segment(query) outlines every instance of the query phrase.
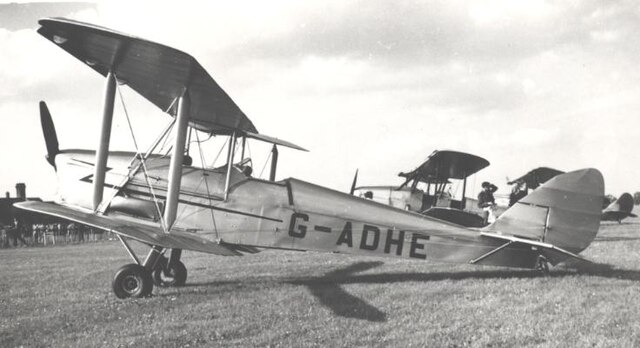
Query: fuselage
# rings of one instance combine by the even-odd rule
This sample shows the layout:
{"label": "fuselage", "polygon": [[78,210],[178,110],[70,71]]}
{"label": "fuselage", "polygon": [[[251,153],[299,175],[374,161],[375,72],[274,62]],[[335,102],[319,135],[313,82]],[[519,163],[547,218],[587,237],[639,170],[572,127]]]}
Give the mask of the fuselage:
{"label": "fuselage", "polygon": [[[231,171],[228,198],[224,199],[226,167],[206,169],[183,166],[177,220],[171,228],[193,232],[212,240],[255,247],[300,250],[311,250],[354,254],[387,256],[449,262],[468,262],[487,253],[501,245],[501,241],[481,236],[478,231],[340,192],[291,178],[276,182],[253,178],[244,174],[241,167],[234,166]],[[108,198],[116,194],[105,214],[116,214],[154,225],[161,230],[160,218],[166,198],[169,157],[151,156],[146,162],[146,172],[140,168],[131,179],[125,181],[135,153],[113,152],[109,156],[104,196]],[[85,150],[67,150],[55,157],[60,187],[59,203],[91,209],[91,199],[94,152]],[[526,268],[534,267],[538,252],[522,246],[512,246],[500,254],[481,263]]]}

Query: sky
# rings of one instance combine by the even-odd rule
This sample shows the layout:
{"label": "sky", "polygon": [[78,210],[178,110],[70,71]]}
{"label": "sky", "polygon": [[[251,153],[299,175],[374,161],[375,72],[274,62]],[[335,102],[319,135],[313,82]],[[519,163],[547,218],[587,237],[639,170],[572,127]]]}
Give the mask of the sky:
{"label": "sky", "polygon": [[[120,1],[85,3],[0,3],[0,192],[15,192],[15,182],[26,182],[28,195],[52,199],[56,193],[55,170],[43,159],[46,152],[38,117],[38,102],[45,99],[52,113],[61,148],[96,148],[102,109],[104,78],[36,33],[40,17],[64,17],[97,24],[177,48],[194,56],[253,122],[259,132],[287,140],[309,149],[310,153],[281,149],[277,179],[293,177],[346,192],[358,168],[360,185],[400,184],[399,172],[414,169],[435,149],[450,149],[472,153],[488,159],[492,164],[472,178],[470,197],[478,193],[481,181],[491,181],[500,188],[498,193],[509,193],[506,177],[514,178],[540,165],[568,171],[589,167],[598,168],[605,177],[606,194],[640,191],[640,119],[640,73],[636,66],[640,58],[640,46],[633,41],[640,35],[640,4],[634,1],[383,1],[379,0],[241,1],[186,1],[172,2]],[[171,118],[128,88],[122,87],[123,98],[141,149],[147,147]],[[118,99],[111,148],[115,150],[134,150],[123,109]],[[259,174],[266,160],[267,147],[253,143],[254,171]],[[222,139],[210,141],[205,162],[214,161]]]}

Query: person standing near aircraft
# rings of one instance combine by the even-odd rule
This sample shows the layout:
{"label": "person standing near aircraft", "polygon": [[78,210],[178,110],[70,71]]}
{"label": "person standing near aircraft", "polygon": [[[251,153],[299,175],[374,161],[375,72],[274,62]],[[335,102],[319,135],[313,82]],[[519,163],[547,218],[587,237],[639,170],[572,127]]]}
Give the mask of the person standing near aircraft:
{"label": "person standing near aircraft", "polygon": [[528,194],[528,189],[525,182],[521,180],[517,180],[512,190],[509,199],[509,207],[513,206],[513,205]]}
{"label": "person standing near aircraft", "polygon": [[478,207],[484,210],[484,224],[492,223],[495,219],[493,212],[495,208],[496,203],[494,198],[493,193],[497,191],[498,187],[486,181],[482,183],[482,191],[478,195]]}
{"label": "person standing near aircraft", "polygon": [[14,247],[18,247],[18,241],[20,241],[24,246],[28,246],[28,244],[22,235],[23,235],[23,226],[22,222],[21,222],[16,219],[14,219],[14,224],[10,227],[6,229],[6,232]]}

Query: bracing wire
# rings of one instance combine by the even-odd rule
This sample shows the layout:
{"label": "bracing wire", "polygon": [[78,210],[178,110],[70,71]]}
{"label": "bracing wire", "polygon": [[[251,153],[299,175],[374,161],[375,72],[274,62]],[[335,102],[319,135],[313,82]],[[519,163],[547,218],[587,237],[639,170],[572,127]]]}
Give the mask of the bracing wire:
{"label": "bracing wire", "polygon": [[138,157],[141,162],[145,179],[146,182],[154,201],[154,204],[158,213],[163,230],[166,234],[168,231],[168,227],[162,215],[162,212],[158,203],[158,200],[155,194],[155,192],[149,178],[148,171],[146,167],[145,160],[144,156],[140,153],[138,145],[124,100],[122,93],[119,87],[117,87],[118,92],[120,99],[126,118],[127,122],[132,138],[136,152],[136,157]]}
{"label": "bracing wire", "polygon": [[186,143],[186,147],[185,154],[187,154],[188,156],[189,152],[191,143],[192,132],[193,130],[190,126],[189,129]]}
{"label": "bracing wire", "polygon": [[[202,169],[203,173],[203,178],[204,180],[207,193],[207,197],[209,201],[209,204],[212,205],[211,195],[208,183],[208,181],[206,177],[206,172],[204,167],[204,165]],[[195,133],[198,146],[201,163],[206,163],[199,138],[198,132]],[[219,236],[216,223],[214,214],[213,209],[209,209],[211,216],[215,234],[216,235],[216,239],[219,239]]]}
{"label": "bracing wire", "polygon": [[248,141],[246,141],[246,145],[248,156],[248,158],[253,158],[252,155],[250,147],[250,142]]}
{"label": "bracing wire", "polygon": [[199,141],[201,140],[193,140],[190,142],[191,144],[195,143],[200,144],[200,143],[204,143],[211,139],[214,135],[212,132],[206,139]]}
{"label": "bracing wire", "polygon": [[264,177],[262,176],[264,172],[264,171],[266,168],[266,166],[270,159],[272,155],[272,152],[270,151],[268,156],[266,160],[260,173],[259,179],[260,178]]}
{"label": "bracing wire", "polygon": [[[225,148],[227,146],[227,142],[224,142],[220,149],[218,153],[211,164],[210,167],[213,167],[217,161],[222,152]],[[205,163],[203,163],[203,168],[205,165]]]}
{"label": "bracing wire", "polygon": [[[164,138],[162,143],[158,151],[161,153],[167,144],[168,141],[171,136],[169,135]],[[170,144],[169,148],[169,152],[172,146]],[[165,156],[169,153],[167,150],[167,153],[163,156]]]}

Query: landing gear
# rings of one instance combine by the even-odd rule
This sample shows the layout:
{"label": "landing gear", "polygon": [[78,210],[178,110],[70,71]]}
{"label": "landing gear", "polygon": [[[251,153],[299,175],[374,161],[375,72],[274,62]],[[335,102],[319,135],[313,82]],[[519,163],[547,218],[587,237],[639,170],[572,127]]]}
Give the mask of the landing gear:
{"label": "landing gear", "polygon": [[118,235],[119,239],[135,263],[126,265],[119,269],[116,273],[112,283],[112,287],[114,292],[117,297],[123,299],[131,297],[139,298],[151,296],[154,284],[161,287],[176,286],[181,286],[185,284],[187,276],[187,271],[185,266],[180,260],[182,249],[172,249],[169,260],[163,256],[164,248],[157,246],[152,246],[145,260],[142,264],[125,239]]}
{"label": "landing gear", "polygon": [[161,257],[158,261],[155,268],[152,273],[153,283],[158,286],[162,287],[181,286],[185,284],[187,276],[187,270],[184,264],[178,260],[171,262],[166,257]]}
{"label": "landing gear", "polygon": [[127,264],[117,271],[113,280],[112,285],[113,290],[116,296],[121,299],[132,297],[138,298],[150,296],[153,289],[153,280],[149,271],[139,264]]}
{"label": "landing gear", "polygon": [[549,264],[547,259],[543,255],[539,255],[536,262],[536,270],[540,272],[540,273],[544,275],[548,275],[549,273]]}

